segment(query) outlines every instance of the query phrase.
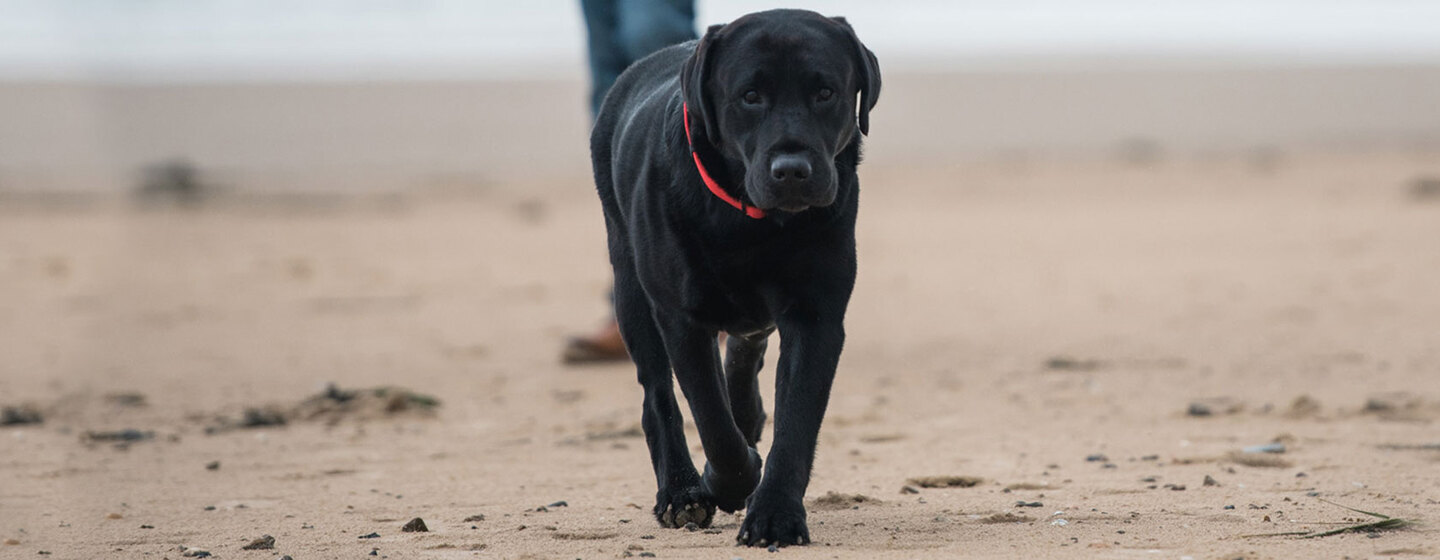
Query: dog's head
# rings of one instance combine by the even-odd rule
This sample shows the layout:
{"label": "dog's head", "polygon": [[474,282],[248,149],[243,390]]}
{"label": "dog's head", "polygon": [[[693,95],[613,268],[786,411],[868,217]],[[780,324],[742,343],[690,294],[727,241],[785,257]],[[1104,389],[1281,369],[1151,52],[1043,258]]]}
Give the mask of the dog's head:
{"label": "dog's head", "polygon": [[860,41],[844,18],[829,18],[804,10],[773,10],[744,16],[729,24],[710,27],[683,68],[681,78],[684,99],[692,115],[692,131],[697,143],[706,142],[728,159],[744,165],[743,192],[758,208],[797,212],[834,203],[838,190],[835,158],[856,139],[856,130],[868,135],[870,110],[876,105],[881,83],[876,57]]}

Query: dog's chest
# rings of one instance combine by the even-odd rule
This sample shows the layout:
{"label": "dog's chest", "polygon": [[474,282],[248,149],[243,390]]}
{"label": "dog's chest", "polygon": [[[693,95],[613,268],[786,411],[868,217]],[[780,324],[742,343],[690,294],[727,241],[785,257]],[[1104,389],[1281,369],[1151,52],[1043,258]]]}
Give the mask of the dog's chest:
{"label": "dog's chest", "polygon": [[776,269],[759,256],[753,255],[721,255],[709,260],[705,276],[690,293],[695,297],[688,306],[697,319],[729,331],[740,332],[762,331],[772,328],[776,318],[787,305],[786,289]]}

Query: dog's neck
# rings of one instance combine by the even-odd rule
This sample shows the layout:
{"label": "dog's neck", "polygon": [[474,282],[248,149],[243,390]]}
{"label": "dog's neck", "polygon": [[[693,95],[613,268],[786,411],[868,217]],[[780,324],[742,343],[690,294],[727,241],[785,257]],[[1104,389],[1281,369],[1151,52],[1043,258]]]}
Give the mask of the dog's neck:
{"label": "dog's neck", "polygon": [[764,219],[767,215],[764,210],[747,204],[729,193],[715,181],[703,163],[696,149],[691,132],[688,104],[682,104],[683,119],[687,143],[693,160],[701,178],[709,191],[715,196],[733,207],[740,210],[752,219]]}

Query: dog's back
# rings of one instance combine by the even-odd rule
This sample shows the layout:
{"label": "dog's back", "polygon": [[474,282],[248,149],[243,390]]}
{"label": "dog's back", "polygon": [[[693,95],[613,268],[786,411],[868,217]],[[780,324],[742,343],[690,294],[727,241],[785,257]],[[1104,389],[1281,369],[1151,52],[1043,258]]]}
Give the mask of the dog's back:
{"label": "dog's back", "polygon": [[679,76],[681,67],[695,49],[696,41],[689,41],[662,49],[633,64],[620,75],[608,93],[595,120],[590,139],[592,165],[597,187],[607,218],[625,223],[620,202],[632,200],[630,194],[640,184],[627,181],[617,187],[614,177],[623,176],[637,163],[658,165],[667,170],[673,167],[673,162],[655,161],[634,162],[615,155],[621,153],[641,155],[664,150],[648,150],[632,146],[637,143],[662,141],[667,128],[665,124],[667,110],[677,114],[681,106]]}

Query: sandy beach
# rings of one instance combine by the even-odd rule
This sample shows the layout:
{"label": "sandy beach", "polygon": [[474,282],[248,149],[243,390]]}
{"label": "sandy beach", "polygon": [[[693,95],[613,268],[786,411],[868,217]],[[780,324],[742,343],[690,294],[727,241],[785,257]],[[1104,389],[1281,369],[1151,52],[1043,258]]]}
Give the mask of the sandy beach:
{"label": "sandy beach", "polygon": [[[382,125],[445,112],[416,100],[466,98],[444,89],[387,97],[383,87],[284,138],[299,156],[280,160],[251,125],[324,97],[234,97],[233,122],[182,120],[192,130],[237,134],[143,133],[106,112],[114,144],[75,169],[55,164],[73,144],[35,120],[3,137],[57,143],[0,167],[0,403],[10,411],[0,442],[0,558],[177,558],[200,549],[217,558],[763,558],[773,553],[732,546],[740,516],[719,516],[713,531],[661,530],[649,513],[655,489],[639,427],[640,390],[628,365],[562,367],[556,356],[567,335],[588,329],[606,313],[607,266],[602,218],[584,174],[580,88],[508,93],[506,109],[456,119],[502,126],[516,141],[468,127],[394,130],[427,138],[407,156],[373,144]],[[981,143],[984,132],[960,132],[954,157],[936,156],[945,137],[921,108],[968,83],[924,89],[923,78],[890,82],[873,119],[874,147],[861,174],[860,275],[847,323],[849,334],[808,495],[812,546],[774,552],[776,558],[1415,558],[1439,556],[1440,474],[1440,161],[1434,105],[1394,106],[1431,93],[1433,73],[1410,74],[1410,90],[1378,94],[1377,109],[1315,124],[1337,87],[1279,115],[1254,107],[1196,109],[1271,115],[1253,128],[1189,117],[1152,129],[1138,127],[1156,107],[1121,110],[1116,121],[1057,131],[1055,146],[1026,141],[1045,124],[1019,117],[1012,141]],[[122,194],[140,161],[187,153],[224,189],[193,207],[139,204]],[[1257,535],[1322,532],[1380,520],[1341,506],[1415,522],[1413,526],[1311,538]],[[329,145],[314,144],[321,120],[357,122]],[[960,477],[971,486],[929,488],[922,477]],[[393,108],[369,121],[351,120],[380,105]],[[390,154],[378,164],[356,165],[365,154]],[[526,175],[542,154],[558,162]],[[266,534],[274,548],[243,550]],[[418,516],[428,532],[400,530]],[[186,110],[148,98],[158,112]],[[1329,139],[1308,132],[1332,125]]]}

